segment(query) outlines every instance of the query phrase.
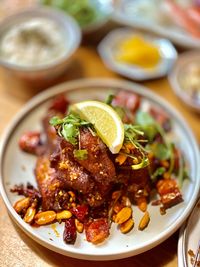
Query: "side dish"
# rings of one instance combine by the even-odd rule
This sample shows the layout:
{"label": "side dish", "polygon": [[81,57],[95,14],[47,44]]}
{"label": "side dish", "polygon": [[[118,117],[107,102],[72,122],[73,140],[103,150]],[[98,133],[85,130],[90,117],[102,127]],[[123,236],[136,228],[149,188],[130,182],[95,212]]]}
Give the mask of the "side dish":
{"label": "side dish", "polygon": [[149,41],[146,40],[140,36],[135,35],[132,36],[127,38],[119,43],[118,48],[117,46],[116,58],[119,62],[136,65],[139,67],[144,68],[155,68],[160,63],[161,57],[159,49],[159,47]]}
{"label": "side dish", "polygon": [[32,18],[17,24],[13,25],[4,33],[2,35],[0,39],[0,57],[8,62],[12,64],[16,64],[22,66],[27,66],[29,67],[48,64],[61,59],[66,53],[66,39],[64,30],[60,26],[59,24],[55,22],[51,19],[43,18]]}
{"label": "side dish", "polygon": [[[94,108],[94,101],[88,101],[77,103],[70,103],[68,99],[62,95],[53,100],[42,120],[42,132],[28,132],[23,134],[19,141],[19,146],[22,151],[36,155],[37,159],[34,173],[39,189],[34,188],[31,184],[23,185],[16,185],[11,191],[25,196],[14,204],[14,208],[24,221],[34,226],[40,226],[56,222],[65,223],[63,235],[64,241],[68,244],[74,244],[78,233],[85,232],[86,240],[94,244],[100,243],[106,240],[110,233],[110,226],[115,223],[123,234],[130,232],[133,227],[137,227],[141,231],[145,229],[153,218],[148,211],[148,205],[160,205],[160,214],[165,214],[166,210],[183,201],[180,189],[183,179],[187,177],[183,154],[170,138],[172,127],[170,119],[162,110],[152,106],[145,106],[142,97],[134,93],[126,91],[120,91],[115,95],[109,95],[104,103],[96,101],[99,111]],[[139,224],[135,225],[133,210],[138,207],[142,214]],[[114,128],[118,121],[121,126]],[[157,199],[151,197],[156,194]]]}

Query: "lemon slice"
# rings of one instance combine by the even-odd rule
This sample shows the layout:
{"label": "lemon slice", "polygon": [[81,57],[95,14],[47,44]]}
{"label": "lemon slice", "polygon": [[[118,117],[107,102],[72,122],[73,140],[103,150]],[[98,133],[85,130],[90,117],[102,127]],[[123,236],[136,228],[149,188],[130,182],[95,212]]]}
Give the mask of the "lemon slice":
{"label": "lemon slice", "polygon": [[120,150],[123,144],[124,138],[124,127],[120,117],[119,116],[115,111],[113,108],[106,104],[98,101],[85,101],[78,103],[74,104],[71,106],[71,110],[79,114],[80,117],[92,123],[99,136],[102,140],[108,147],[110,151],[114,154],[118,153]]}

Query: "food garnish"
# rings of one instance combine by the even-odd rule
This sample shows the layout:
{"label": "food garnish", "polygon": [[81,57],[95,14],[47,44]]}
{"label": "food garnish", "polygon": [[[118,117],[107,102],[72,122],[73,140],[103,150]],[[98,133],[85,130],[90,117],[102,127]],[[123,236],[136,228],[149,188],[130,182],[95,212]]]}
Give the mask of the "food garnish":
{"label": "food garnish", "polygon": [[78,103],[74,104],[71,106],[71,110],[77,113],[83,118],[93,124],[94,127],[98,135],[102,140],[108,147],[113,154],[118,153],[120,150],[123,144],[124,136],[124,128],[121,119],[117,113],[113,108],[106,104],[102,102],[96,101],[85,101]]}
{"label": "food garnish", "polygon": [[128,37],[124,40],[119,43],[116,52],[116,60],[123,63],[136,65],[136,66],[147,69],[150,68],[155,68],[158,64],[160,62],[161,56],[158,47],[154,44],[147,40],[146,40],[139,36],[135,35],[135,36]]}
{"label": "food garnish", "polygon": [[155,205],[161,205],[160,209],[161,215],[165,214],[166,210],[183,201],[180,186],[186,173],[186,166],[184,157],[179,148],[166,137],[172,128],[169,117],[162,111],[154,107],[144,111],[141,104],[144,99],[131,92],[121,91],[116,95],[110,95],[105,103],[97,101],[88,101],[72,104],[63,96],[56,98],[48,109],[43,121],[43,130],[39,133],[30,132],[23,134],[19,142],[21,150],[27,153],[31,153],[37,156],[35,174],[38,190],[29,184],[27,186],[21,185],[15,186],[11,191],[25,196],[16,202],[13,207],[27,224],[40,226],[57,222],[65,222],[63,237],[64,242],[68,244],[75,244],[78,233],[85,232],[86,240],[96,245],[106,240],[110,234],[110,228],[112,224],[117,224],[119,229],[122,234],[129,232],[135,227],[134,213],[135,205],[139,208],[142,215],[137,229],[148,231],[148,226],[154,218],[148,211],[148,204],[152,201],[151,196],[152,191],[156,192],[158,197]]}

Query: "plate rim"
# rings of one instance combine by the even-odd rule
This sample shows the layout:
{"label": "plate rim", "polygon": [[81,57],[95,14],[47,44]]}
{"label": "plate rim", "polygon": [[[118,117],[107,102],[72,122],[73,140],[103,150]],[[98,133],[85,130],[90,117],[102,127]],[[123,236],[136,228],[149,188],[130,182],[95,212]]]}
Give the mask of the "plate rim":
{"label": "plate rim", "polygon": [[[176,225],[170,225],[167,229],[150,241],[145,244],[145,245],[134,250],[129,248],[123,249],[120,255],[114,252],[110,252],[105,254],[85,253],[71,251],[59,248],[37,234],[30,232],[29,225],[22,221],[18,214],[14,210],[8,198],[4,187],[2,171],[3,171],[3,154],[6,148],[8,140],[12,135],[12,131],[24,116],[37,105],[39,105],[57,95],[61,93],[67,93],[67,91],[74,90],[79,87],[82,88],[94,86],[95,87],[114,87],[135,92],[152,100],[159,103],[162,106],[166,108],[170,111],[186,130],[186,132],[190,139],[191,144],[194,150],[194,154],[197,161],[200,161],[199,151],[197,148],[197,143],[194,135],[186,122],[178,111],[168,102],[153,92],[148,90],[148,88],[142,85],[120,79],[106,78],[84,78],[86,79],[81,79],[65,82],[52,87],[38,94],[28,101],[13,118],[8,125],[2,136],[0,143],[0,192],[5,205],[12,217],[21,229],[27,233],[29,237],[30,237],[42,245],[52,250],[62,254],[68,256],[80,259],[95,260],[108,260],[121,259],[142,253],[156,246],[165,240],[175,232],[179,228],[189,215],[197,199],[200,186],[200,180],[196,179],[195,188],[192,199],[186,207],[182,216],[181,216],[175,221]],[[197,164],[197,173],[200,173],[200,166]]]}

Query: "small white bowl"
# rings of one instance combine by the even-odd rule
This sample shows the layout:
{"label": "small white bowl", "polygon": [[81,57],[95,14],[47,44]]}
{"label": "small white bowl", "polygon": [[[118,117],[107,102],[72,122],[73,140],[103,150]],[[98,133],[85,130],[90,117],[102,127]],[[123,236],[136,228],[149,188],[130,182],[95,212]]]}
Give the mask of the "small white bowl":
{"label": "small white bowl", "polygon": [[[154,37],[152,35],[144,34],[135,31],[129,28],[119,28],[111,32],[103,39],[98,48],[99,53],[106,66],[110,69],[124,76],[134,80],[141,81],[161,77],[166,75],[172,67],[177,57],[177,53],[174,47],[171,42],[167,40]],[[140,36],[151,42],[158,47],[161,56],[161,60],[156,67],[151,69],[147,69],[140,67],[136,65],[123,63],[116,60],[115,57],[117,45],[124,39],[128,38],[135,35]]]}
{"label": "small white bowl", "polygon": [[[5,69],[9,70],[16,76],[25,80],[32,81],[48,81],[58,77],[60,75],[65,71],[71,58],[73,54],[77,49],[80,44],[81,38],[81,32],[75,20],[71,17],[67,15],[63,12],[50,8],[45,8],[38,7],[34,8],[31,8],[14,14],[10,16],[3,20],[0,24],[0,41],[9,30],[14,26],[21,23],[26,22],[31,20],[29,19],[45,19],[53,22],[64,35],[65,42],[63,55],[56,59],[51,60],[49,63],[45,64],[32,65],[26,66],[19,63],[11,63],[6,59],[0,56],[0,63]],[[51,34],[51,32],[48,33]]]}
{"label": "small white bowl", "polygon": [[188,106],[194,110],[198,112],[200,112],[200,101],[195,101],[195,100],[189,92],[183,88],[180,82],[181,78],[181,77],[185,77],[185,75],[187,75],[186,67],[187,69],[190,64],[194,64],[197,63],[200,67],[200,51],[190,51],[184,53],[180,55],[174,67],[170,73],[168,78],[172,88],[177,96]]}

